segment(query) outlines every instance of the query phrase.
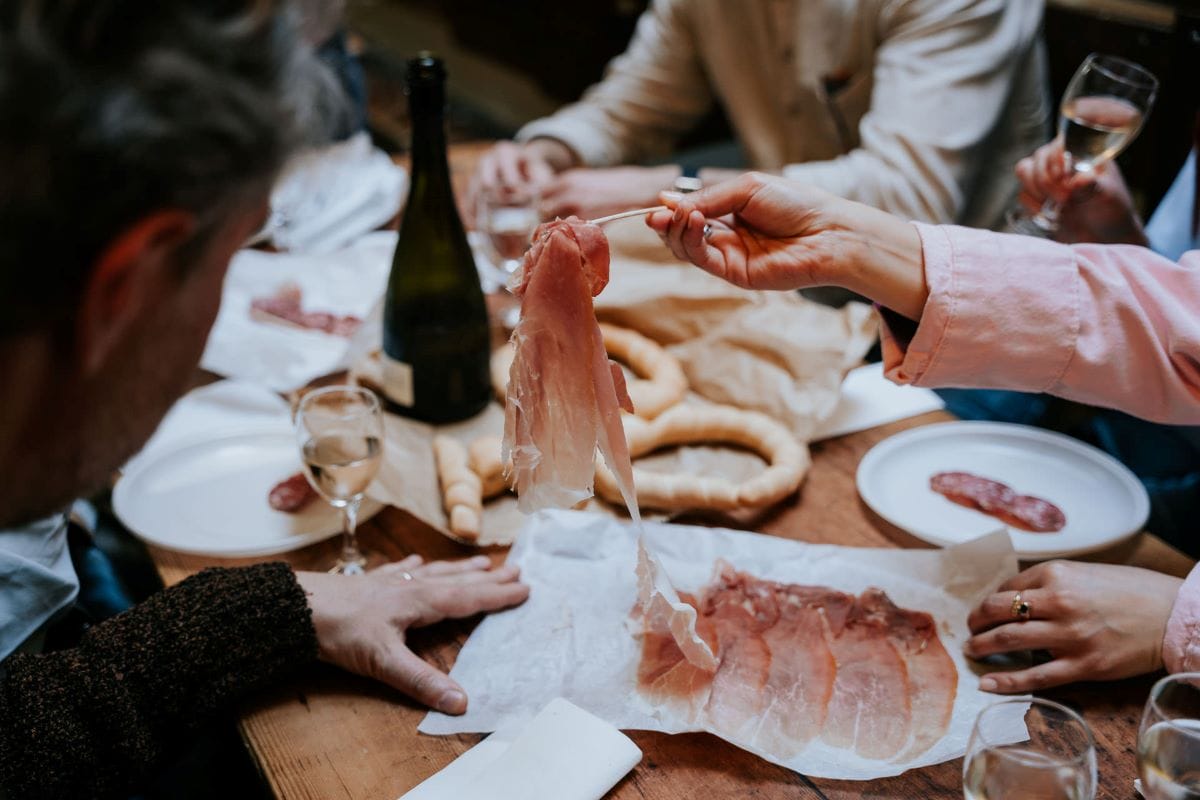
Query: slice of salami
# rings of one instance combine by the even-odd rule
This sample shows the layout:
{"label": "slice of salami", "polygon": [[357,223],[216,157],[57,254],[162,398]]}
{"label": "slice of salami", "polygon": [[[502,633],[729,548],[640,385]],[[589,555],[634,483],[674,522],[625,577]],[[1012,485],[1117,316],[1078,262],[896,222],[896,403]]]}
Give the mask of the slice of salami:
{"label": "slice of salami", "polygon": [[268,498],[270,506],[275,510],[290,513],[298,512],[318,496],[303,473],[296,473],[273,487]]}
{"label": "slice of salami", "polygon": [[1041,498],[1018,494],[1010,487],[1003,483],[965,472],[951,471],[934,474],[930,479],[930,488],[955,503],[984,512],[1018,528],[1032,532],[1054,532],[1062,529],[1066,523],[1065,514],[1055,505]]}

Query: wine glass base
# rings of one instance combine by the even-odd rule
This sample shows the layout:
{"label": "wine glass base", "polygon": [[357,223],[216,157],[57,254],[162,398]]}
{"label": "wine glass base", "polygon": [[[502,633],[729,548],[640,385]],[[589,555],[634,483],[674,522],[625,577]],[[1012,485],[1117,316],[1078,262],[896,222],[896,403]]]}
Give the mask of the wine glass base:
{"label": "wine glass base", "polygon": [[344,557],[339,559],[328,571],[329,574],[354,575],[360,575],[365,574],[366,558],[361,555],[357,555],[359,556],[348,559]]}
{"label": "wine glass base", "polygon": [[1057,231],[1055,227],[1038,215],[1030,215],[1023,210],[1011,210],[1006,214],[1007,232],[1028,236],[1047,239],[1053,239]]}

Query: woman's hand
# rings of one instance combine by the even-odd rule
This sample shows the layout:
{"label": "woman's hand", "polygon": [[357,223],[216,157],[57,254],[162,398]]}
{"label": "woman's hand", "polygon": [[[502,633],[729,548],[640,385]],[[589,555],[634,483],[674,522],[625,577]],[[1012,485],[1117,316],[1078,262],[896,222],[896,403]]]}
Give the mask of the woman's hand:
{"label": "woman's hand", "polygon": [[[1004,583],[969,615],[968,625],[973,635],[964,648],[971,658],[1021,651],[1045,650],[1053,657],[1051,661],[1018,671],[986,674],[981,678],[980,688],[986,691],[1020,693],[1083,680],[1113,680],[1154,671],[1162,667],[1162,648],[1165,629],[1182,579],[1135,567],[1052,560],[1035,566]],[[1013,600],[1017,591],[1029,605],[1030,617],[1024,621],[1012,615]]]}
{"label": "woman's hand", "polygon": [[423,562],[419,556],[412,556],[356,577],[304,572],[297,573],[297,579],[308,596],[322,660],[390,685],[426,705],[446,713],[462,714],[467,708],[467,695],[457,683],[412,652],[404,639],[409,628],[427,626],[448,618],[463,618],[520,604],[528,597],[529,588],[518,581],[518,568],[508,565],[489,570],[490,560],[484,555],[457,562]]}
{"label": "woman's hand", "polygon": [[472,208],[482,193],[503,188],[529,190],[540,193],[558,172],[571,168],[577,161],[575,154],[563,143],[553,139],[537,138],[525,143],[502,141],[497,143],[479,159],[470,183],[469,196]]}
{"label": "woman's hand", "polygon": [[1049,198],[1060,204],[1059,227],[1056,238],[1065,243],[1091,242],[1109,244],[1127,243],[1145,246],[1148,242],[1127,186],[1116,163],[1110,162],[1094,173],[1073,173],[1066,168],[1062,143],[1056,139],[1017,163],[1016,173],[1021,184],[1020,201],[1030,213],[1036,213]]}
{"label": "woman's hand", "polygon": [[[913,319],[919,318],[929,291],[925,287],[921,242],[915,227],[888,214],[785,179],[756,173],[747,174],[688,195],[664,193],[661,199],[673,210],[649,215],[646,223],[657,232],[678,258],[691,262],[714,275],[742,288],[788,290],[820,285],[837,285],[859,292]],[[710,236],[704,237],[705,225],[710,225]]]}

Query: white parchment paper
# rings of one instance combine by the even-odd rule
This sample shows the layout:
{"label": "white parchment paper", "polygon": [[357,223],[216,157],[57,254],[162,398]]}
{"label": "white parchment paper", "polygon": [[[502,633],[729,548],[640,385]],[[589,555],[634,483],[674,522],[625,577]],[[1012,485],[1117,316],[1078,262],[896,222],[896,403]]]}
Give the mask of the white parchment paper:
{"label": "white parchment paper", "polygon": [[[525,605],[485,618],[464,646],[451,673],[466,689],[472,701],[466,715],[457,718],[430,712],[418,729],[430,734],[491,731],[561,696],[622,729],[642,729],[675,733],[693,729],[650,706],[635,690],[640,644],[629,614],[636,598],[637,528],[606,516],[556,510],[532,517],[509,555],[533,590]],[[646,542],[679,590],[696,591],[709,581],[717,558],[763,579],[826,586],[855,594],[873,585],[884,589],[899,606],[929,612],[938,622],[941,639],[958,668],[959,680],[952,721],[944,737],[916,759],[904,762],[870,760],[816,741],[789,760],[745,747],[768,760],[813,777],[863,780],[884,777],[962,756],[976,715],[997,697],[978,690],[978,677],[960,651],[968,635],[966,621],[970,608],[1000,582],[1017,572],[1017,561],[1006,533],[998,533],[946,550],[869,549],[807,544],[760,534],[650,522],[644,526]],[[1008,741],[1025,740],[1024,704],[1013,704]]]}

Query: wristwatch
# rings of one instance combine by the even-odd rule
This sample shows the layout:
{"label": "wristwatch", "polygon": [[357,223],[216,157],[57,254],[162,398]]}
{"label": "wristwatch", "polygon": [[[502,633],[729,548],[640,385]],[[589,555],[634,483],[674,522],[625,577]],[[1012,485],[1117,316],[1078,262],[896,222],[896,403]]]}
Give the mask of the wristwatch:
{"label": "wristwatch", "polygon": [[681,169],[681,175],[675,179],[672,187],[674,191],[685,194],[703,189],[703,182],[698,176],[698,170],[694,167],[684,165]]}

